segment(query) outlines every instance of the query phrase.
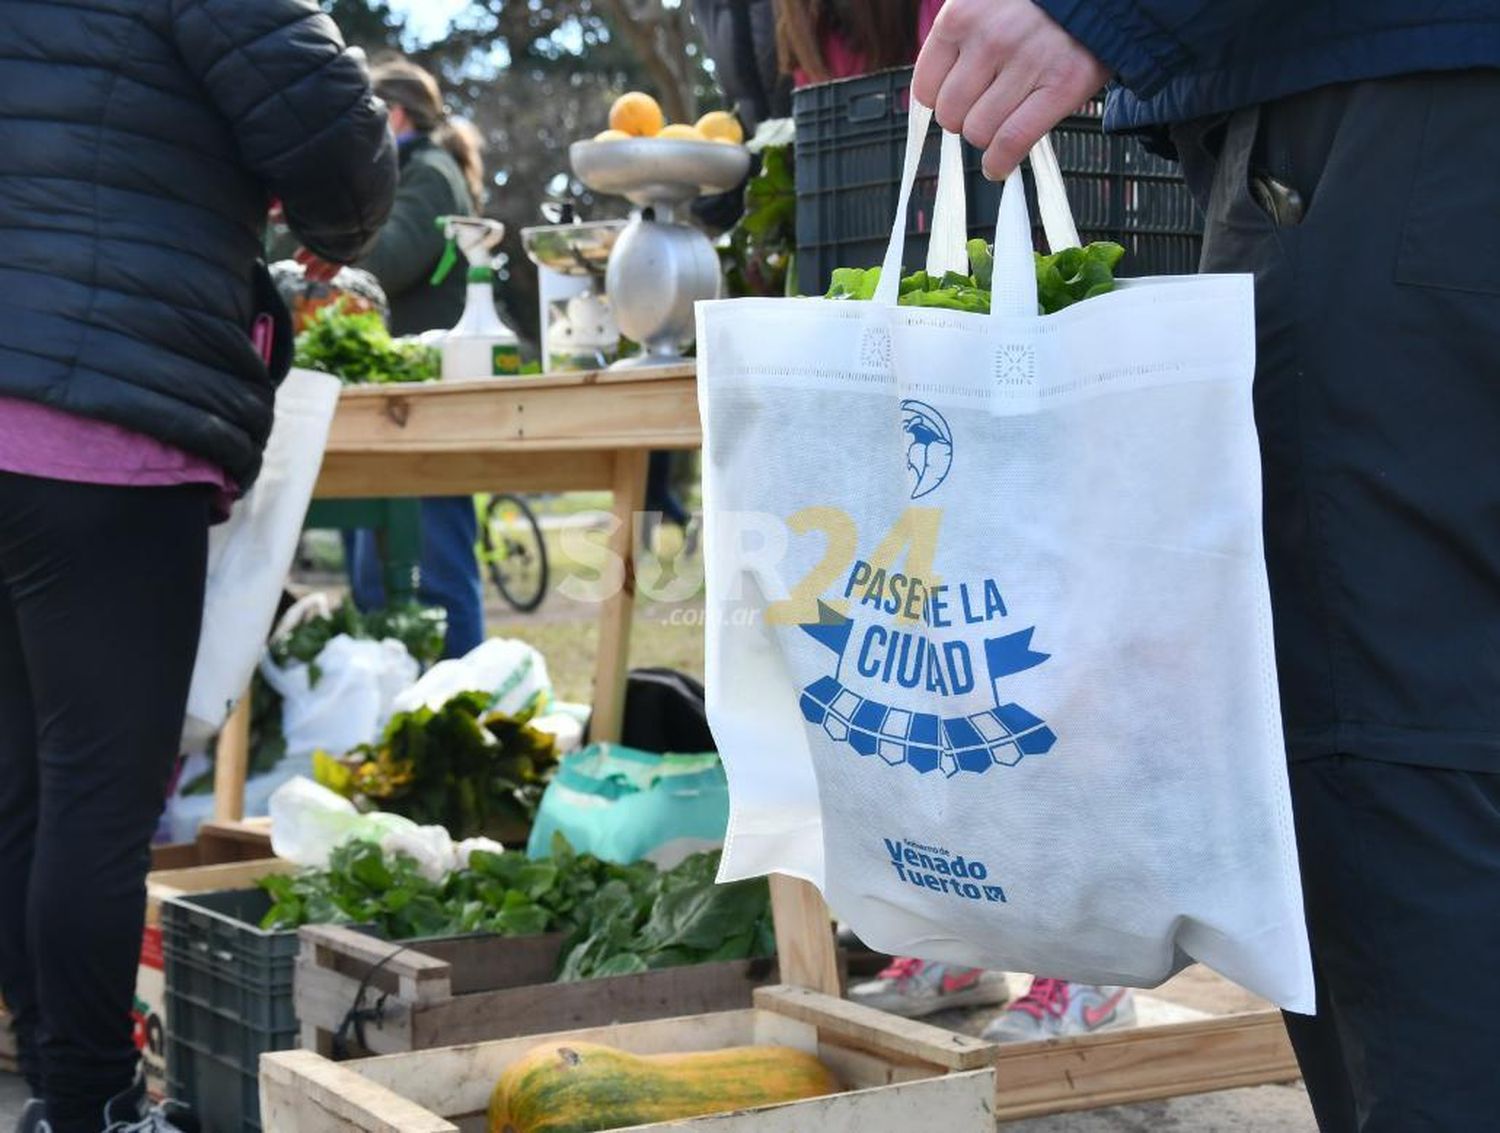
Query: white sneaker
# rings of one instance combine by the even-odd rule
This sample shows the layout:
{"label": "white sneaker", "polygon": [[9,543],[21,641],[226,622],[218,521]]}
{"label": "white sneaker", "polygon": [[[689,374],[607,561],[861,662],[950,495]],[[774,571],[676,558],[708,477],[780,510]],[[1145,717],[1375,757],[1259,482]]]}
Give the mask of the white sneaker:
{"label": "white sneaker", "polygon": [[39,1099],[33,1098],[28,1100],[21,1113],[16,1129],[16,1133],[45,1133],[47,1128],[45,1120],[45,1104]]}
{"label": "white sneaker", "polygon": [[147,1095],[144,1078],[139,1075],[132,1087],[109,1102],[104,1113],[104,1133],[201,1133],[200,1123],[188,1108],[170,1100],[154,1106]]}
{"label": "white sneaker", "polygon": [[1009,999],[1010,989],[1005,973],[957,967],[913,958],[898,958],[874,980],[853,986],[848,994],[851,1001],[902,1017],[915,1018],[952,1008],[985,1006],[1003,1003]]}
{"label": "white sneaker", "polygon": [[1076,984],[1061,980],[1036,978],[1026,995],[1015,1001],[984,1030],[982,1039],[992,1042],[1024,1042],[1073,1035],[1083,1035],[1135,1024],[1136,1017],[1133,995],[1129,989],[1121,987]]}

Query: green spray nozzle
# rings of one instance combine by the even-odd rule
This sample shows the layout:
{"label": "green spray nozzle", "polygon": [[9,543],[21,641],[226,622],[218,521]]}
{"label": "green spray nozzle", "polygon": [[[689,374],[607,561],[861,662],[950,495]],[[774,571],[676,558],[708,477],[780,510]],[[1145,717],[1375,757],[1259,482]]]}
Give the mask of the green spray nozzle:
{"label": "green spray nozzle", "polygon": [[436,219],[435,223],[446,237],[447,245],[430,281],[433,286],[441,284],[457,263],[460,252],[469,261],[471,278],[479,271],[489,272],[494,258],[494,252],[504,238],[505,226],[499,221],[484,217],[444,216]]}

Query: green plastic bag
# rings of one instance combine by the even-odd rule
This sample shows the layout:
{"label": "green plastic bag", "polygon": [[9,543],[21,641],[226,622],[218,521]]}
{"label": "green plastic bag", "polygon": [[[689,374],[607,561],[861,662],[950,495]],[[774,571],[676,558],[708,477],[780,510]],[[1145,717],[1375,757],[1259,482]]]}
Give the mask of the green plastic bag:
{"label": "green plastic bag", "polygon": [[645,859],[669,869],[691,854],[721,847],[727,829],[729,802],[726,774],[716,754],[660,755],[612,744],[594,744],[564,758],[544,795],[527,844],[531,858],[543,858],[549,855],[554,833],[561,832],[576,851],[623,864]]}

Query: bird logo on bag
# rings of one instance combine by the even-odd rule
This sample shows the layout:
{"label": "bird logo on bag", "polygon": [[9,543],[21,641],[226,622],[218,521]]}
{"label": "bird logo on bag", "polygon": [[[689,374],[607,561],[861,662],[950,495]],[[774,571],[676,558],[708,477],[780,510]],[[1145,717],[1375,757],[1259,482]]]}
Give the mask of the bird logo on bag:
{"label": "bird logo on bag", "polygon": [[936,409],[922,402],[908,399],[901,403],[903,433],[909,438],[906,461],[907,469],[912,482],[911,499],[923,498],[936,490],[948,477],[953,461],[953,436],[948,423]]}

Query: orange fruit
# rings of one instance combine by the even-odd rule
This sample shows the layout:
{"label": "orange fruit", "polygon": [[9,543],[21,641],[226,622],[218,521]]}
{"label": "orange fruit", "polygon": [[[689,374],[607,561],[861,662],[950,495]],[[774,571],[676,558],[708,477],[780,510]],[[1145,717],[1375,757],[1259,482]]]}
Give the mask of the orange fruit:
{"label": "orange fruit", "polygon": [[619,97],[612,106],[609,117],[609,127],[635,137],[655,137],[662,129],[665,120],[662,111],[656,100],[649,95],[641,92],[629,92]]}
{"label": "orange fruit", "polygon": [[593,140],[600,142],[613,142],[631,140],[632,135],[616,129],[608,129],[599,133]]}
{"label": "orange fruit", "polygon": [[733,115],[724,111],[712,111],[700,118],[696,125],[697,131],[709,140],[728,142],[732,144],[744,144],[744,131],[738,119]]}
{"label": "orange fruit", "polygon": [[657,136],[661,139],[667,139],[702,142],[706,140],[696,127],[683,124],[672,124],[661,129]]}

